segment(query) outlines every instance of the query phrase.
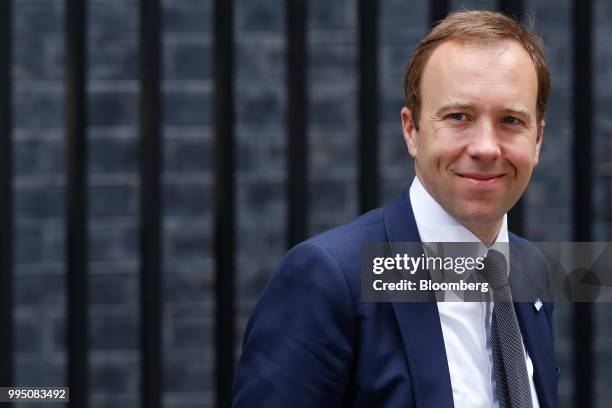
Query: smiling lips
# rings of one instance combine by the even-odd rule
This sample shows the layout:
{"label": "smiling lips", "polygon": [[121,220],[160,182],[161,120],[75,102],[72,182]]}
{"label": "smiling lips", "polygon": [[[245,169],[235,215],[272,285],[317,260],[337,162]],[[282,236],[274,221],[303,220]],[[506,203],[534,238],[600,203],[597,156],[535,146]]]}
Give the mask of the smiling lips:
{"label": "smiling lips", "polygon": [[506,174],[492,174],[470,173],[456,173],[460,178],[464,180],[477,187],[487,187],[491,186],[503,178]]}

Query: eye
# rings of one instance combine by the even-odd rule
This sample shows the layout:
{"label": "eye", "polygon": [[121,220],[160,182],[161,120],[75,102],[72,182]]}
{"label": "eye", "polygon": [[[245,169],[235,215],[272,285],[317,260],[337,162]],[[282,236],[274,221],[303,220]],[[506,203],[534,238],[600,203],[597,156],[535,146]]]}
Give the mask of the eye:
{"label": "eye", "polygon": [[519,124],[523,122],[519,119],[513,116],[505,116],[502,121],[505,125],[506,124],[514,125]]}
{"label": "eye", "polygon": [[464,121],[468,119],[468,117],[466,114],[458,112],[456,112],[448,115],[447,118],[456,121]]}

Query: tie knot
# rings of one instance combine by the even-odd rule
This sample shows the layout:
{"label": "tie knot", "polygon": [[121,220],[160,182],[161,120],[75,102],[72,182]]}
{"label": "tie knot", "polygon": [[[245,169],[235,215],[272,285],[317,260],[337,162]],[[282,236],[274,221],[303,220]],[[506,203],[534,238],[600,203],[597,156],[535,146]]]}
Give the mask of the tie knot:
{"label": "tie knot", "polygon": [[483,262],[484,266],[480,272],[484,279],[490,284],[493,289],[501,288],[508,285],[508,278],[506,261],[504,255],[498,251],[494,250],[489,250],[487,255]]}

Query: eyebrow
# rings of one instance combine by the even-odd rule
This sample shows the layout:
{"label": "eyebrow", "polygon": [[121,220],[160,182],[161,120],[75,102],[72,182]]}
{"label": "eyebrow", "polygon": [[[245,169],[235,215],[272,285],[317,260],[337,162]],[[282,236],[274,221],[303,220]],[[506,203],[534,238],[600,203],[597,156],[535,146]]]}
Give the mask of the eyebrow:
{"label": "eyebrow", "polygon": [[531,116],[528,110],[523,108],[507,108],[503,110],[506,112],[511,113],[526,116],[524,117],[531,118]]}
{"label": "eyebrow", "polygon": [[439,109],[436,111],[435,115],[439,117],[440,116],[446,112],[453,110],[458,110],[473,109],[473,105],[469,103],[465,102],[451,102],[451,103],[444,105]]}
{"label": "eyebrow", "polygon": [[[436,111],[435,115],[439,117],[440,116],[449,111],[458,110],[469,110],[474,109],[473,104],[466,102],[451,102],[451,103],[444,105]],[[531,119],[531,115],[527,109],[520,107],[508,107],[503,109],[504,112],[520,115],[526,118]]]}

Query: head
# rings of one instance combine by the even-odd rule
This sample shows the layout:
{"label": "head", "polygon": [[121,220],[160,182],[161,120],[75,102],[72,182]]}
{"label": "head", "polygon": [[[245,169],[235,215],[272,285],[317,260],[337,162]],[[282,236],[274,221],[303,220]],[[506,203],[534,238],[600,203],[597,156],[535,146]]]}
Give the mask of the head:
{"label": "head", "polygon": [[426,189],[443,208],[482,239],[486,231],[498,229],[504,214],[514,205],[526,188],[533,169],[538,161],[544,126],[544,113],[550,90],[550,77],[539,38],[515,21],[499,13],[483,11],[468,11],[451,14],[433,29],[418,45],[407,68],[404,83],[406,105],[402,110],[402,125],[409,152],[415,159],[415,171]]}

